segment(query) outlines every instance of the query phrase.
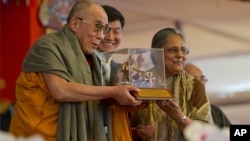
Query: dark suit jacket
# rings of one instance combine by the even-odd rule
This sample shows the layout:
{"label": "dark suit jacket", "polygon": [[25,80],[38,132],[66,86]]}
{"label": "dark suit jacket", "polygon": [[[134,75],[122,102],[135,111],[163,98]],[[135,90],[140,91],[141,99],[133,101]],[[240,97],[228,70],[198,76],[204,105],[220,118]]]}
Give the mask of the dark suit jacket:
{"label": "dark suit jacket", "polygon": [[114,80],[115,79],[117,74],[121,68],[121,64],[119,63],[117,63],[113,61],[111,61],[111,67],[110,65],[111,69],[111,73],[110,76],[109,85],[114,85],[116,84],[113,84]]}
{"label": "dark suit jacket", "polygon": [[229,127],[231,123],[230,122],[229,120],[220,108],[212,104],[211,105],[211,111],[213,120],[215,125],[216,125],[221,128],[225,127]]}

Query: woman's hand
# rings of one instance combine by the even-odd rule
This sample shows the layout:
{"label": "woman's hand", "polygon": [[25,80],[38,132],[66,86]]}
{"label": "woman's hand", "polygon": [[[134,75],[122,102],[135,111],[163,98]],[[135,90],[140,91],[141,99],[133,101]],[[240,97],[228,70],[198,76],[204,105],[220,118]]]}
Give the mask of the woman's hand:
{"label": "woman's hand", "polygon": [[183,115],[183,114],[179,105],[176,101],[175,99],[168,99],[170,100],[166,100],[156,101],[158,106],[163,110],[170,116],[173,117],[171,118],[177,122],[180,122],[177,120],[180,120]]}
{"label": "woman's hand", "polygon": [[135,112],[142,109],[146,108],[149,104],[149,102],[147,101],[141,101],[143,102],[139,105],[135,106],[124,106],[128,112]]}
{"label": "woman's hand", "polygon": [[137,135],[141,138],[144,139],[151,137],[153,135],[154,131],[155,130],[153,125],[137,125],[136,130]]}

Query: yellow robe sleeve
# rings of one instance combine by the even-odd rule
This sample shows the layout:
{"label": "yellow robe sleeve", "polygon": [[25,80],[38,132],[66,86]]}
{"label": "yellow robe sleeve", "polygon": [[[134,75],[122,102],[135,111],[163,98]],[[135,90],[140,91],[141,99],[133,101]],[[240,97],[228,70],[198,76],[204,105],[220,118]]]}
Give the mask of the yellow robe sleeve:
{"label": "yellow robe sleeve", "polygon": [[22,72],[19,76],[16,83],[15,92],[17,99],[15,102],[15,112],[14,110],[9,132],[17,136],[22,136],[26,137],[35,134],[40,133],[44,137],[46,141],[54,141],[56,136],[56,132],[58,116],[59,104],[53,98],[49,93],[48,89],[43,78],[42,73],[28,73]]}

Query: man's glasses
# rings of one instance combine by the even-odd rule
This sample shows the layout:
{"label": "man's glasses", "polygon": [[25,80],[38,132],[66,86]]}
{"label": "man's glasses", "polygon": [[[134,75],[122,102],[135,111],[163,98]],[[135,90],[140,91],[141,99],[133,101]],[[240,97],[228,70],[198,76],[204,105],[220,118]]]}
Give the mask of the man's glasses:
{"label": "man's glasses", "polygon": [[[97,23],[93,26],[95,27],[95,32],[101,32],[105,35],[109,33],[108,32],[112,29],[106,25],[106,26],[101,25],[103,24]],[[92,24],[84,19],[83,19],[79,17],[75,17],[78,19],[90,25],[94,25]]]}
{"label": "man's glasses", "polygon": [[164,51],[172,54],[178,54],[179,52],[180,50],[182,54],[187,55],[189,54],[189,49],[185,47],[183,47],[179,49],[176,47],[171,47],[173,48],[168,48],[164,49]]}
{"label": "man's glasses", "polygon": [[208,80],[206,76],[202,75],[200,76],[194,76],[195,78],[203,82],[208,82]]}
{"label": "man's glasses", "polygon": [[202,81],[207,82],[208,80],[206,76],[202,75],[201,74],[200,78]]}

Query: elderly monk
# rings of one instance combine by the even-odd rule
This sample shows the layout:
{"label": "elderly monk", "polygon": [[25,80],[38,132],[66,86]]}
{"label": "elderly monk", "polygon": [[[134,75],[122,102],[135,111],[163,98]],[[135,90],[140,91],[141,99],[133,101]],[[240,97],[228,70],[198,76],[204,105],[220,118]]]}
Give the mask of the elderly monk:
{"label": "elderly monk", "polygon": [[114,86],[100,86],[100,66],[96,56],[93,52],[98,46],[100,42],[109,31],[107,15],[101,6],[91,1],[85,0],[76,3],[71,10],[67,19],[67,23],[59,32],[46,35],[40,38],[29,51],[23,62],[22,71],[17,80],[15,89],[16,97],[16,102],[13,116],[10,127],[10,132],[17,136],[29,136],[33,134],[39,134],[43,136],[46,141],[86,141],[90,140],[101,141],[108,141],[104,126],[103,113],[103,108],[99,103],[99,99],[112,98],[122,105],[130,105],[134,106],[138,105],[142,102],[137,100],[131,95],[131,92],[137,92],[140,90],[132,85]]}

